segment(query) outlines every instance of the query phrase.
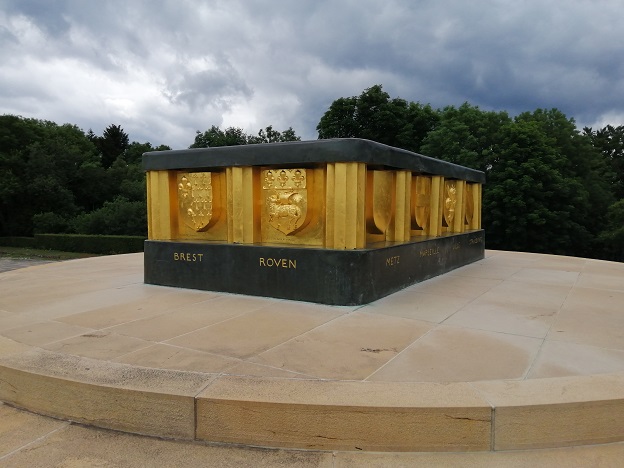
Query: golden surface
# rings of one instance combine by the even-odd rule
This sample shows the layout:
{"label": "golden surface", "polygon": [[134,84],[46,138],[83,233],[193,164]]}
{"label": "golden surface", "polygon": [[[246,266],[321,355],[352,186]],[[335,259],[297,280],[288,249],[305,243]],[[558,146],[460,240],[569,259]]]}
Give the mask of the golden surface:
{"label": "golden surface", "polygon": [[415,236],[435,237],[447,233],[460,233],[481,228],[482,184],[446,178],[442,176],[414,173],[410,171],[368,167],[360,162],[339,162],[309,167],[229,167],[224,170],[207,172],[171,171],[151,171],[147,172],[149,240],[205,240],[244,244],[261,243],[323,247],[331,249],[357,249],[376,242],[406,242]]}

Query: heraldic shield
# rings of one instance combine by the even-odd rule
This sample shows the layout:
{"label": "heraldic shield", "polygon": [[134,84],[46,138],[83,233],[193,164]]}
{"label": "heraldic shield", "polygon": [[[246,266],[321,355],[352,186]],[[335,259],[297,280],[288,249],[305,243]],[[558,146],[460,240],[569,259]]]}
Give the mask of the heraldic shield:
{"label": "heraldic shield", "polygon": [[185,225],[198,232],[206,231],[210,226],[213,219],[213,197],[212,174],[209,172],[192,172],[178,175],[178,196],[180,211],[180,215]]}
{"label": "heraldic shield", "polygon": [[264,194],[266,219],[271,226],[286,235],[294,234],[304,223],[307,213],[308,195],[306,185],[306,169],[270,169],[262,171],[262,185]]}

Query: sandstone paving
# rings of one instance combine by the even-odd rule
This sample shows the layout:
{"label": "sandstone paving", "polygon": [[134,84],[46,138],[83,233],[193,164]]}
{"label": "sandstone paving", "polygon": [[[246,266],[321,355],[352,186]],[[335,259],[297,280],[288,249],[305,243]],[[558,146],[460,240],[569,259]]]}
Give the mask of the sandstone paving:
{"label": "sandstone paving", "polygon": [[[163,421],[175,423],[171,437],[193,437],[195,399],[226,387],[237,379],[256,379],[268,399],[272,391],[279,406],[284,395],[283,382],[293,382],[293,391],[307,382],[376,384],[381,386],[466,383],[483,396],[486,410],[495,405],[499,425],[492,439],[498,452],[440,454],[273,450],[166,441],[88,428],[55,420],[38,430],[37,416],[0,405],[0,466],[47,466],[40,461],[47,451],[51,466],[146,466],[171,451],[169,467],[208,456],[222,463],[252,466],[395,466],[417,464],[449,466],[621,466],[611,462],[622,457],[622,440],[621,376],[624,371],[624,264],[539,254],[487,251],[485,259],[360,307],[338,307],[204,291],[184,290],[142,284],[142,254],[134,254],[59,262],[0,273],[0,392],[23,403],[30,396],[54,415],[86,413],[83,423],[107,426],[111,420],[136,433],[145,418],[152,434]],[[240,402],[234,397],[233,406],[223,405],[214,411],[235,415],[238,403],[279,422],[281,413],[259,401]],[[20,434],[22,421],[36,429],[24,444],[11,442],[4,448],[7,433]],[[71,450],[69,440],[109,439],[111,444]],[[107,419],[105,406],[120,401],[137,407]],[[123,456],[109,453],[113,444],[130,444],[137,458]],[[46,401],[46,392],[74,395],[79,403]],[[544,450],[535,434],[555,445],[565,439],[576,447]],[[385,390],[366,393],[388,402]],[[5,418],[18,428],[2,432]],[[80,400],[82,396],[99,399],[97,406]],[[577,393],[575,379],[589,379]],[[308,430],[324,429],[314,418]],[[358,421],[358,412],[348,413],[344,415]],[[188,460],[174,458],[187,450]],[[344,398],[358,398],[354,392],[347,392]],[[184,413],[192,416],[187,423],[180,418]],[[570,393],[578,396],[556,403]],[[72,380],[64,390],[62,378]],[[567,425],[571,417],[581,424]],[[542,392],[543,400],[530,399]],[[1,382],[8,378],[16,388]]]}

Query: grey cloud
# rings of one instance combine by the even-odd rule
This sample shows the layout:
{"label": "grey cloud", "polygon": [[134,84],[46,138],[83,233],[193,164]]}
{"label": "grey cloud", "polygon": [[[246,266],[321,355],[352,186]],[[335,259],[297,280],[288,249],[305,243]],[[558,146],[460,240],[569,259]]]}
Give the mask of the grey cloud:
{"label": "grey cloud", "polygon": [[[17,42],[8,22],[0,23],[1,56],[15,67],[19,57],[40,63],[52,61],[78,64],[83,69],[77,85],[89,89],[91,80],[100,87],[91,92],[134,102],[132,112],[121,113],[116,108],[86,109],[84,119],[98,112],[104,129],[112,118],[129,130],[131,126],[153,141],[170,134],[173,146],[189,145],[195,132],[223,122],[257,126],[292,127],[305,138],[315,138],[317,121],[335,98],[360,94],[364,88],[380,83],[390,95],[443,107],[467,101],[484,108],[517,113],[543,107],[556,107],[580,122],[595,122],[607,115],[624,117],[624,63],[619,59],[624,51],[624,33],[619,23],[621,7],[619,0],[561,2],[536,0],[491,0],[482,2],[418,0],[283,0],[141,1],[101,0],[97,2],[12,0],[0,6],[0,16],[26,15],[49,39],[39,51]],[[45,100],[37,77],[13,74],[1,83],[16,92],[10,106],[0,104],[0,112],[32,108],[39,102],[38,117],[53,120],[63,112],[62,99]],[[192,128],[192,134],[185,139],[181,136]],[[131,96],[125,88],[139,91]]]}

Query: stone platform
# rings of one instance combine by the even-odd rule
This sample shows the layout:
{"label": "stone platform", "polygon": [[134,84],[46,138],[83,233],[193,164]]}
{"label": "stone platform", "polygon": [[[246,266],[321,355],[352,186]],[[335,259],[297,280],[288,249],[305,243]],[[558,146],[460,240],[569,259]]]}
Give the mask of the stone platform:
{"label": "stone platform", "polygon": [[593,260],[532,254],[488,251],[485,259],[421,283],[364,306],[341,307],[164,287],[143,284],[143,256],[138,254],[75,260],[0,273],[0,400],[12,406],[97,427],[168,438],[323,451],[358,452],[492,452],[615,443],[617,453],[624,438],[624,265]]}

